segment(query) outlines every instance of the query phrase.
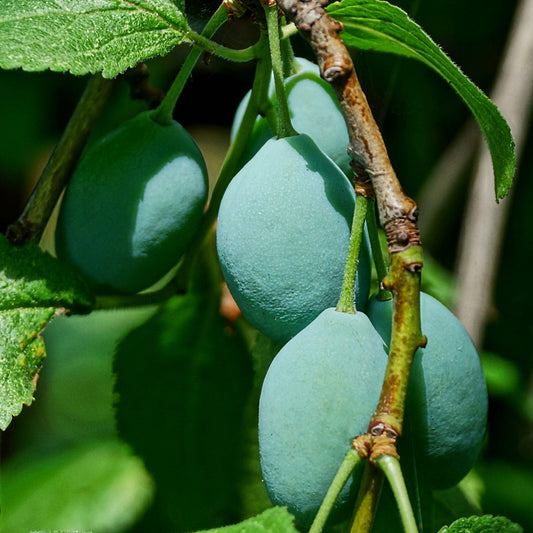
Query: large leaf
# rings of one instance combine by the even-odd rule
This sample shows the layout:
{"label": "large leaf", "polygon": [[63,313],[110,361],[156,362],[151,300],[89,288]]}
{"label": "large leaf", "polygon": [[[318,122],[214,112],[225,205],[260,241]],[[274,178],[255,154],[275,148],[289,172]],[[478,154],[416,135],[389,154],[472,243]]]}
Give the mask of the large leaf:
{"label": "large leaf", "polygon": [[175,3],[171,0],[1,0],[0,5],[0,67],[5,69],[22,68],[28,71],[39,71],[49,69],[55,71],[67,71],[79,75],[101,71],[105,77],[112,77],[141,61],[156,55],[163,55],[185,39],[188,30],[183,7],[183,0]]}
{"label": "large leaf", "polygon": [[83,281],[67,267],[39,249],[37,245],[31,243],[21,246],[13,246],[0,234],[0,429],[6,429],[14,415],[20,414],[23,404],[29,405],[33,400],[36,378],[45,356],[44,345],[40,334],[48,322],[59,310],[64,308],[80,311],[89,310],[93,300]]}
{"label": "large leaf", "polygon": [[294,526],[294,517],[287,512],[286,508],[275,507],[237,524],[233,525],[201,532],[197,533],[298,533]]}
{"label": "large leaf", "polygon": [[382,0],[344,0],[331,4],[328,8],[329,14],[344,25],[344,30],[341,35],[346,44],[357,48],[391,53],[419,60],[433,69],[451,85],[468,106],[478,122],[487,142],[492,158],[495,180],[496,199],[500,199],[506,196],[512,183],[516,164],[513,139],[508,124],[488,97],[472,83],[428,35],[400,9]]}
{"label": "large leaf", "polygon": [[0,525],[2,533],[16,533],[34,531],[92,531],[121,533],[128,531],[149,504],[153,496],[153,483],[141,462],[126,445],[115,439],[89,442],[73,448],[47,455],[41,453],[12,459],[2,466],[2,510]]}
{"label": "large leaf", "polygon": [[149,519],[158,523],[143,524],[142,530],[178,532],[223,525],[235,516],[242,450],[242,430],[244,409],[251,386],[251,365],[247,351],[240,337],[228,329],[218,310],[218,300],[215,295],[190,293],[184,296],[176,296],[164,303],[155,315],[124,338],[117,350],[114,368],[117,376],[115,390],[119,398],[116,414],[119,433],[143,459],[156,483],[156,503]]}

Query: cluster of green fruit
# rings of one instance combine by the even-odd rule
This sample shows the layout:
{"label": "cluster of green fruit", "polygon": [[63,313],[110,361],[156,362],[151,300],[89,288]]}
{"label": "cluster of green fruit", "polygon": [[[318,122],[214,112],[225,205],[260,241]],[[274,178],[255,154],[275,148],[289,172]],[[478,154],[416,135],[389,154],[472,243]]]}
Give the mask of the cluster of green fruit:
{"label": "cluster of green fruit", "polygon": [[[354,436],[364,433],[378,401],[387,362],[387,351],[392,323],[392,304],[371,299],[365,313],[347,314],[332,309],[339,298],[354,206],[353,188],[339,167],[347,168],[346,153],[337,149],[347,145],[347,131],[333,94],[312,69],[304,67],[303,72],[285,80],[292,123],[301,134],[295,137],[265,140],[270,133],[265,118],[258,118],[247,151],[248,161],[231,182],[220,206],[216,243],[224,277],[245,317],[267,336],[286,344],[272,362],[263,385],[259,409],[259,440],[263,478],[273,503],[287,506],[302,526],[309,526]],[[408,397],[407,417],[422,483],[432,488],[448,487],[458,482],[471,468],[483,442],[487,410],[487,393],[478,355],[464,328],[444,306],[424,293],[421,297],[422,328],[429,340],[427,349],[416,354]],[[359,259],[356,302],[364,310],[368,297],[370,269],[368,248],[364,240]],[[359,471],[344,489],[334,511],[340,517],[353,503]],[[342,124],[327,138],[336,148],[320,146],[323,125],[339,120]],[[328,109],[327,120],[317,119],[317,109],[309,102],[317,102],[317,108]]]}
{"label": "cluster of green fruit", "polygon": [[[271,365],[263,385],[259,414],[260,453],[264,480],[273,503],[288,506],[300,524],[309,525],[354,436],[364,433],[378,400],[385,371],[391,326],[391,303],[369,299],[371,262],[366,236],[361,243],[354,298],[364,313],[347,314],[334,310],[341,290],[355,202],[354,188],[344,172],[349,171],[348,132],[335,97],[312,64],[300,60],[301,72],[285,80],[291,121],[300,135],[275,139],[266,119],[258,116],[244,155],[243,165],[226,190],[220,206],[217,228],[217,251],[224,279],[247,321],[273,340],[286,343]],[[63,199],[56,229],[56,253],[76,265],[99,291],[139,292],[153,284],[175,265],[190,242],[207,200],[207,172],[201,152],[180,124],[158,125],[146,111],[92,146],[81,159]],[[443,306],[428,295],[421,294],[422,331],[428,336],[428,348],[417,351],[409,388],[406,419],[416,450],[415,455],[422,481],[432,488],[455,485],[472,466],[483,441],[487,407],[485,383],[476,351],[460,322]],[[355,473],[339,498],[336,511],[340,517],[352,501],[359,473]],[[234,131],[240,126],[242,107],[235,116]],[[271,89],[271,105],[277,106]]]}
{"label": "cluster of green fruit", "polygon": [[[317,511],[334,476],[355,436],[365,433],[378,401],[387,363],[387,349],[392,327],[392,301],[382,302],[372,298],[367,308],[368,313],[345,314],[329,308],[284,346],[271,364],[262,387],[259,411],[259,431],[262,471],[268,492],[274,504],[287,505],[302,525],[309,525]],[[487,414],[487,395],[484,377],[477,352],[465,329],[447,308],[427,294],[421,292],[421,326],[428,339],[427,348],[416,353],[409,385],[406,412],[406,431],[402,438],[414,443],[414,455],[406,454],[406,460],[416,460],[416,465],[404,465],[407,471],[416,466],[420,484],[430,489],[445,488],[455,485],[471,469],[483,443]],[[361,472],[357,470],[342,492],[333,512],[339,518],[344,517],[353,504]]]}

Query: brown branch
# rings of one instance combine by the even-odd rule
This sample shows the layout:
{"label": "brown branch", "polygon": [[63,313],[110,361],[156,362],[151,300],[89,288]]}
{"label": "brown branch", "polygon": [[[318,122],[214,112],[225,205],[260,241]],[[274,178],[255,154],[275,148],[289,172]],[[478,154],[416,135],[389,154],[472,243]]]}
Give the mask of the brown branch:
{"label": "brown branch", "polygon": [[415,202],[404,194],[390,162],[384,142],[357,77],[351,57],[339,34],[343,25],[325,13],[326,0],[278,0],[279,5],[310,43],[316,55],[322,77],[329,82],[335,91],[347,122],[350,138],[349,152],[352,158],[352,166],[358,178],[364,180],[369,178],[374,189],[381,225],[386,229],[390,253],[398,252],[420,243],[419,233],[417,225],[418,210]]}

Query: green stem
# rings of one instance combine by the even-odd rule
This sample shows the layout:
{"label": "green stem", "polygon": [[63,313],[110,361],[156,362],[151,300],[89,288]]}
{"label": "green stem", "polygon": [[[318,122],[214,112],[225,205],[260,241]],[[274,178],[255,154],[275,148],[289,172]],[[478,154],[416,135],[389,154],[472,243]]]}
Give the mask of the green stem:
{"label": "green stem", "polygon": [[383,386],[379,402],[369,427],[373,427],[380,424],[390,427],[400,436],[402,432],[406,393],[413,359],[417,348],[425,345],[425,337],[421,334],[420,319],[420,302],[419,298],[420,284],[420,273],[422,266],[422,247],[415,245],[401,252],[391,254],[391,265],[389,273],[383,282],[385,288],[393,291],[393,324],[389,355]]}
{"label": "green stem", "polygon": [[336,501],[342,490],[355,468],[363,458],[354,450],[350,449],[346,455],[333,480],[324,498],[308,533],[321,533]]}
{"label": "green stem", "polygon": [[291,22],[281,27],[280,31],[282,40],[286,40],[292,36],[298,34],[298,30],[295,24]]}
{"label": "green stem", "polygon": [[272,6],[264,6],[266,16],[273,75],[275,84],[278,113],[278,120],[277,137],[282,138],[297,135],[297,133],[294,129],[291,122],[283,74],[283,68],[281,55],[280,36],[278,13],[278,7],[275,2]]}
{"label": "green stem", "polygon": [[295,58],[294,52],[291,44],[290,39],[282,39],[280,44],[281,48],[281,52],[283,60],[283,74],[284,78],[286,78],[297,73],[300,69],[299,65]]}
{"label": "green stem", "polygon": [[260,105],[268,98],[268,88],[270,80],[271,65],[264,34],[257,44],[259,50],[264,50],[258,60],[251,95],[236,135],[227,153],[214,188],[207,211],[203,216],[192,243],[178,270],[177,277],[178,287],[183,288],[187,286],[190,272],[197,253],[212,228],[218,214],[218,210],[224,193],[231,180],[238,170],[245,149],[249,138],[252,132]]}
{"label": "green stem", "polygon": [[233,62],[248,62],[257,58],[257,50],[255,45],[253,45],[243,49],[233,49],[219,44],[211,40],[202,34],[191,31],[187,34],[201,50],[208,53],[213,54]]}
{"label": "green stem", "polygon": [[103,78],[99,73],[91,77],[70,119],[31,196],[22,214],[17,221],[8,227],[6,235],[14,242],[20,242],[28,239],[35,242],[39,242],[54,208],[76,165],[97,120],[100,116],[111,92],[114,83],[113,80]]}
{"label": "green stem", "polygon": [[339,301],[337,305],[337,311],[352,314],[356,313],[355,289],[356,285],[356,274],[358,263],[361,242],[365,220],[370,200],[359,195],[356,195],[356,199],[348,251],[344,275],[343,284]]}
{"label": "green stem", "polygon": [[366,219],[373,260],[376,268],[378,280],[380,285],[377,297],[378,299],[383,301],[392,298],[390,292],[382,288],[381,283],[387,275],[388,269],[388,264],[383,253],[378,232],[374,201],[372,201],[372,205],[368,208]]}
{"label": "green stem", "polygon": [[[172,123],[173,117],[173,112],[179,97],[195,65],[203,52],[201,48],[195,47],[189,53],[175,79],[162,102],[152,113],[152,119],[156,122],[162,125],[167,125]],[[202,31],[202,36],[208,38],[213,36],[220,27],[227,19],[227,10],[221,5],[216,11],[207,23]]]}
{"label": "green stem", "polygon": [[350,529],[350,533],[370,533],[373,523],[383,484],[384,475],[382,471],[369,461],[367,461],[361,482],[355,507],[355,510]]}
{"label": "green stem", "polygon": [[397,458],[390,455],[383,455],[378,458],[376,462],[387,478],[392,489],[401,517],[405,533],[418,533],[416,522],[401,469],[400,464]]}

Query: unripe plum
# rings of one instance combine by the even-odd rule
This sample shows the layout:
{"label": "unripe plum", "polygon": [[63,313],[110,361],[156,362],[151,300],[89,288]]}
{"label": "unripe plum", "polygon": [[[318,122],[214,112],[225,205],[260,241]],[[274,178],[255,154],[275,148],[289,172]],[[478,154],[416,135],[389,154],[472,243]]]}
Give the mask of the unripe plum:
{"label": "unripe plum", "polygon": [[[443,305],[428,294],[420,293],[421,315],[421,328],[428,340],[426,348],[417,350],[411,372],[406,405],[406,429],[415,446],[414,452],[422,478],[433,488],[446,488],[454,485],[462,479],[472,467],[481,449],[485,433],[488,403],[486,385],[478,354],[473,343],[465,329],[456,317]],[[392,301],[382,302],[372,298],[368,307],[368,316],[386,343],[390,342],[392,322]]]}
{"label": "unripe plum", "polygon": [[[347,152],[349,141],[349,135],[345,120],[334,92],[330,85],[320,77],[318,67],[311,63],[303,67],[301,71],[285,80],[289,111],[293,127],[299,133],[309,135],[323,152],[327,155],[348,175],[353,175],[350,165],[350,158]],[[245,149],[245,161],[251,158],[266,141],[274,135],[268,124],[267,119],[263,117],[259,117],[254,125],[254,129]],[[242,119],[245,105],[250,97],[248,93],[241,103],[235,116],[232,128],[234,136]],[[275,93],[271,86],[270,97],[272,105],[277,106]]]}
{"label": "unripe plum", "polygon": [[[331,308],[324,311],[308,326],[286,344],[276,356],[270,366],[262,387],[259,406],[259,444],[262,473],[269,496],[275,505],[286,505],[295,516],[299,525],[306,527],[311,523],[325,495],[355,436],[365,433],[378,402],[387,362],[387,357],[382,340],[364,313],[352,314],[341,313]],[[335,505],[331,520],[340,520],[349,512],[354,500],[361,471],[359,467],[347,483]]]}
{"label": "unripe plum", "polygon": [[[325,309],[336,305],[341,291],[355,200],[353,188],[348,179],[330,159],[322,153],[307,135],[299,135],[277,140],[269,140],[232,180],[225,193],[220,206],[217,228],[217,249],[222,270],[229,289],[246,319],[267,336],[279,342],[285,342],[301,330]],[[363,238],[356,281],[357,287],[356,298],[362,309],[368,297],[370,281],[370,255],[367,240]]]}
{"label": "unripe plum", "polygon": [[62,202],[56,229],[56,248],[58,255],[76,265],[99,290],[111,290],[135,293],[152,285],[176,264],[190,241],[203,212],[207,197],[207,170],[200,150],[184,128],[174,121],[169,125],[161,125],[152,120],[149,112],[143,112],[106,136],[89,148],[82,157],[71,179]]}
{"label": "unripe plum", "polygon": [[[235,138],[237,131],[240,126],[246,107],[248,104],[251,94],[251,90],[249,90],[241,100],[235,112],[231,129],[230,137],[231,141]],[[300,70],[291,76],[289,76],[285,79],[285,83],[295,76],[296,76],[305,72],[310,72],[318,76],[320,76],[319,66],[304,58],[296,57],[295,60],[298,65]],[[268,91],[268,95],[270,99],[273,99],[275,94],[275,87],[273,75],[272,74],[270,81]],[[262,144],[272,136],[272,131],[268,129],[270,136],[264,140]],[[261,119],[258,115],[256,123]]]}

